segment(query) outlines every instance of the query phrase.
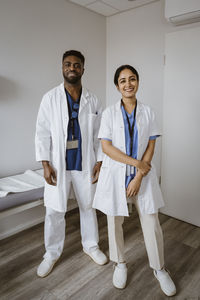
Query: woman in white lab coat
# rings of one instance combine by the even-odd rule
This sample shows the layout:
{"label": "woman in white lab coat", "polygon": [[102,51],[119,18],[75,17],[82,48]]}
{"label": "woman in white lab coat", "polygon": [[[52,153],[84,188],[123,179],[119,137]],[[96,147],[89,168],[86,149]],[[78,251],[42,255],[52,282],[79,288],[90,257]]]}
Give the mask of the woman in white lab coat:
{"label": "woman in white lab coat", "polygon": [[154,152],[155,142],[160,133],[157,127],[154,113],[149,106],[143,104],[135,99],[139,83],[139,76],[137,71],[130,65],[123,65],[117,69],[114,78],[114,82],[118,90],[122,94],[122,99],[114,105],[109,107],[103,112],[100,129],[98,137],[101,139],[102,149],[105,154],[99,177],[97,188],[94,200],[93,207],[102,211],[108,216],[108,223],[109,245],[110,259],[116,263],[113,278],[113,285],[117,288],[123,289],[126,285],[127,275],[127,269],[124,251],[124,242],[122,225],[124,220],[124,216],[128,216],[127,201],[134,204],[138,212],[144,237],[145,244],[149,260],[150,267],[154,270],[154,274],[160,284],[162,291],[169,296],[176,294],[176,288],[164,266],[163,236],[158,217],[158,209],[164,205],[156,174],[155,168],[151,162]]}

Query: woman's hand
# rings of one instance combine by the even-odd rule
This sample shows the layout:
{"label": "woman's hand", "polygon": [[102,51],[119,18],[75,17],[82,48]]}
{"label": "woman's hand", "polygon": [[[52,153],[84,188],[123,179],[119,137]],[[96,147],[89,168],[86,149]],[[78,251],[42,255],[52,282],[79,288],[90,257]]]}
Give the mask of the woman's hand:
{"label": "woman's hand", "polygon": [[146,176],[150,170],[151,168],[151,164],[147,162],[143,161],[138,161],[138,165],[137,168],[139,169],[143,176]]}
{"label": "woman's hand", "polygon": [[98,161],[95,165],[93,169],[92,184],[96,183],[98,180],[99,175],[101,166],[102,164],[101,160],[99,163]]}
{"label": "woman's hand", "polygon": [[44,177],[46,182],[51,185],[56,186],[57,180],[56,174],[53,168],[49,163],[50,162],[44,161],[42,162],[44,171]]}
{"label": "woman's hand", "polygon": [[136,195],[138,194],[141,184],[142,180],[142,176],[139,177],[135,176],[134,179],[132,179],[128,186],[126,191],[127,197],[137,196]]}

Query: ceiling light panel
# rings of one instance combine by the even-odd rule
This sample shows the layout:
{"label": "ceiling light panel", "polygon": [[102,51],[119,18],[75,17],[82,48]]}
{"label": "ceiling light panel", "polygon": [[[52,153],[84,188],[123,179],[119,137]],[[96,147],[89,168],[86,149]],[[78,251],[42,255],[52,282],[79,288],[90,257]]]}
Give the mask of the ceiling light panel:
{"label": "ceiling light panel", "polygon": [[155,2],[157,0],[137,0],[133,1],[123,0],[101,0],[101,1],[118,10],[122,11],[138,7],[151,2]]}
{"label": "ceiling light panel", "polygon": [[96,12],[105,16],[110,16],[119,12],[119,10],[115,8],[108,5],[107,5],[101,1],[102,2],[98,1],[97,1],[93,3],[86,6],[86,8],[87,8],[91,10]]}
{"label": "ceiling light panel", "polygon": [[68,0],[71,2],[78,4],[82,6],[86,6],[87,5],[96,2],[93,0]]}

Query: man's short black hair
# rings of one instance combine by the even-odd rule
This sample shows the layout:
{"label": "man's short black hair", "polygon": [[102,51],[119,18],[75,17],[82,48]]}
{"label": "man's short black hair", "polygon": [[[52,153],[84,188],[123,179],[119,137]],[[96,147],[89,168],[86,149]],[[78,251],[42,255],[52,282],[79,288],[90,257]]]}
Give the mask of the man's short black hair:
{"label": "man's short black hair", "polygon": [[131,70],[133,74],[135,74],[138,81],[139,81],[139,75],[136,69],[130,65],[123,65],[119,67],[118,68],[115,73],[114,78],[114,83],[117,87],[118,85],[118,79],[121,72],[122,71],[125,69],[127,69]]}
{"label": "man's short black hair", "polygon": [[63,54],[62,63],[66,57],[70,56],[74,56],[80,58],[80,59],[84,66],[85,60],[85,58],[82,53],[76,50],[69,50],[67,51]]}

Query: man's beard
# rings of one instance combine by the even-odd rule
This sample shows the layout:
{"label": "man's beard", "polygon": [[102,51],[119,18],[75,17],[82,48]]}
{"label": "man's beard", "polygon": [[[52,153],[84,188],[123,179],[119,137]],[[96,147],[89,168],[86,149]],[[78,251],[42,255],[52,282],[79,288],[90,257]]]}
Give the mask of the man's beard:
{"label": "man's beard", "polygon": [[80,75],[75,76],[71,77],[67,77],[64,73],[63,76],[66,82],[68,82],[70,84],[75,84],[79,82],[82,76]]}

